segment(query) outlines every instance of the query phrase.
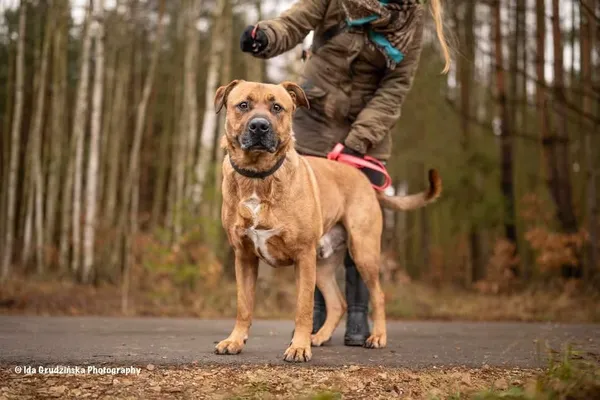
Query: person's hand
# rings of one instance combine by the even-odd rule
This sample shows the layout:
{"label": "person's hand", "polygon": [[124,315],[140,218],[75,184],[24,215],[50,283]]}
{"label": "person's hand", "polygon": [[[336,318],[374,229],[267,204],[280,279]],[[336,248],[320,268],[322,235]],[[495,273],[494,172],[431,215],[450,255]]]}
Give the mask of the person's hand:
{"label": "person's hand", "polygon": [[267,47],[268,43],[268,39],[266,33],[262,30],[257,27],[253,26],[247,26],[241,36],[240,41],[240,47],[243,52],[254,53],[258,53],[262,51]]}
{"label": "person's hand", "polygon": [[[367,177],[372,184],[379,186],[383,185],[385,182],[385,176],[380,172],[366,167],[364,168],[359,168],[361,172],[363,172]],[[355,150],[344,145],[344,147],[341,153],[363,159],[365,155]]]}
{"label": "person's hand", "polygon": [[361,153],[351,148],[344,145],[343,149],[340,154],[344,154],[364,159],[364,154]]}

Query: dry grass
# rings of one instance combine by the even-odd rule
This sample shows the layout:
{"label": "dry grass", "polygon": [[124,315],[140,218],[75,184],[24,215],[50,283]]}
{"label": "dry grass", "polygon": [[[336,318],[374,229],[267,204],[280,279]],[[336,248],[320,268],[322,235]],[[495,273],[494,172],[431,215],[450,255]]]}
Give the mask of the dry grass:
{"label": "dry grass", "polygon": [[414,283],[410,283],[398,286],[386,288],[387,311],[390,318],[407,319],[427,319],[489,321],[527,321],[600,322],[600,297],[597,293],[571,290],[570,287],[538,290],[529,289],[514,293],[488,294],[449,288],[436,289],[425,285]]}
{"label": "dry grass", "polygon": [[355,366],[336,368],[276,367],[265,366],[205,367],[156,368],[152,366],[150,371],[145,367],[140,375],[120,376],[93,376],[89,375],[75,376],[62,376],[18,375],[8,370],[0,370],[0,399],[69,398],[95,398],[192,399],[387,399],[392,398],[415,399],[449,398],[453,396],[469,396],[494,386],[505,389],[512,385],[521,386],[536,375],[536,371],[515,369],[508,370],[490,369],[477,370],[456,368],[441,370],[426,370],[415,372],[406,369],[366,368]]}
{"label": "dry grass", "polygon": [[[583,291],[569,286],[539,290],[528,290],[507,294],[488,294],[449,288],[436,288],[415,282],[386,286],[387,313],[390,319],[486,320],[593,322],[600,322],[600,295]],[[122,315],[119,288],[113,285],[102,285],[98,287],[77,285],[69,281],[36,281],[19,279],[10,281],[0,287],[0,314],[53,315],[94,315],[111,316]],[[204,287],[182,290],[171,285],[156,285],[137,289],[131,294],[129,315],[216,318],[235,316],[236,297],[234,283],[227,282],[208,288]],[[260,283],[257,291],[256,318],[293,319],[295,289],[294,284],[284,280],[276,280],[273,284]]]}
{"label": "dry grass", "polygon": [[478,400],[549,400],[554,399],[587,400],[600,398],[600,365],[597,359],[585,358],[570,350],[562,353],[544,370],[502,369],[485,367],[478,369],[456,368],[434,368],[415,371],[393,368],[348,366],[333,368],[320,368],[296,366],[191,366],[159,368],[151,365],[141,368],[140,375],[19,375],[11,368],[0,368],[0,400],[52,398],[78,399],[82,398],[123,399],[316,399],[383,399],[400,398],[404,399],[453,400],[471,399]]}

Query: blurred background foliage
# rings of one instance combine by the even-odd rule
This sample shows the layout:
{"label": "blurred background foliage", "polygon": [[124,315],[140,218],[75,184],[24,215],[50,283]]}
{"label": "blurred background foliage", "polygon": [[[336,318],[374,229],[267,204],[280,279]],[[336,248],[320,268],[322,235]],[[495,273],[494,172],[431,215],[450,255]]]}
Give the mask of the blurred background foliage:
{"label": "blurred background foliage", "polygon": [[[301,53],[310,45],[311,37],[287,54],[265,62],[240,53],[238,41],[244,27],[260,19],[274,17],[292,2],[221,0],[1,0],[0,19],[0,260],[3,309],[42,312],[104,312],[89,305],[104,292],[110,312],[183,314],[226,315],[233,309],[233,258],[220,223],[220,137],[223,132],[223,115],[215,116],[212,101],[216,88],[234,78],[270,82],[296,79],[302,68]],[[382,274],[390,293],[392,313],[399,317],[448,317],[449,290],[459,290],[466,302],[480,302],[475,294],[516,296],[509,303],[533,303],[530,309],[497,314],[496,318],[595,320],[594,301],[598,293],[598,208],[600,96],[600,0],[492,0],[480,2],[460,0],[445,3],[447,28],[453,40],[454,62],[450,75],[441,75],[442,61],[429,20],[420,66],[394,133],[394,152],[389,167],[397,194],[422,190],[429,167],[439,168],[444,182],[444,197],[432,207],[410,213],[386,214]],[[284,316],[293,307],[293,279],[289,271],[261,271],[263,290],[258,316]],[[461,314],[461,306],[454,307],[456,315],[475,317],[508,302],[499,297]],[[78,306],[60,304],[67,292],[79,296]],[[537,304],[554,298],[557,310]],[[565,312],[582,306],[580,315]],[[570,298],[561,302],[554,290]]]}

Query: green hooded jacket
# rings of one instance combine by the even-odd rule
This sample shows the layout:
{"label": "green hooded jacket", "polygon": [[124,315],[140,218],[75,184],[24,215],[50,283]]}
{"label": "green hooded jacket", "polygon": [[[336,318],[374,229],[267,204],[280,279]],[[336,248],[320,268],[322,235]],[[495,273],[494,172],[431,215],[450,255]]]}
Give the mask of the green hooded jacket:
{"label": "green hooded jacket", "polygon": [[[271,58],[293,49],[314,29],[313,49],[305,64],[299,83],[305,91],[310,103],[310,109],[298,109],[294,118],[294,128],[297,150],[308,155],[324,156],[339,142],[359,152],[386,161],[390,157],[392,142],[390,131],[400,117],[402,104],[411,87],[421,52],[425,11],[423,6],[416,6],[411,10],[402,30],[413,36],[402,61],[393,69],[388,68],[383,54],[369,42],[366,32],[361,28],[349,28],[341,30],[331,38],[325,39],[334,27],[339,26],[346,19],[339,0],[299,0],[278,18],[257,23],[260,29],[264,30],[268,39],[268,47],[255,56],[263,58]],[[314,43],[321,43],[316,49]]]}

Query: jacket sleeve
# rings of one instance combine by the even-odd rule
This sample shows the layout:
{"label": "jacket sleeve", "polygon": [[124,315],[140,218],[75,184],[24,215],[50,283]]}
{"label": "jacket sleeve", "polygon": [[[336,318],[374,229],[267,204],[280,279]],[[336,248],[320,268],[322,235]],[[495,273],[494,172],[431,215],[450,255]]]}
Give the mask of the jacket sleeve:
{"label": "jacket sleeve", "polygon": [[417,31],[406,53],[404,60],[393,70],[388,70],[380,82],[379,86],[374,95],[357,117],[353,124],[344,144],[360,153],[365,154],[382,140],[401,116],[401,108],[407,94],[411,88],[416,70],[419,63],[422,48],[423,20],[421,19],[416,27]]}
{"label": "jacket sleeve", "polygon": [[302,42],[305,37],[321,23],[324,21],[326,10],[330,0],[298,0],[290,8],[277,18],[265,21],[258,22],[259,29],[263,29],[267,35],[268,41],[268,45],[266,49],[255,56],[262,58],[269,58],[277,56],[293,48],[297,45]]}

